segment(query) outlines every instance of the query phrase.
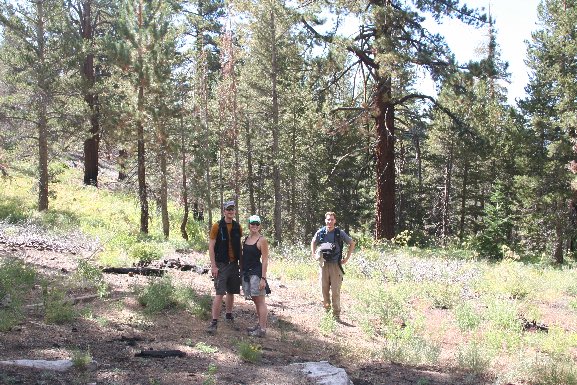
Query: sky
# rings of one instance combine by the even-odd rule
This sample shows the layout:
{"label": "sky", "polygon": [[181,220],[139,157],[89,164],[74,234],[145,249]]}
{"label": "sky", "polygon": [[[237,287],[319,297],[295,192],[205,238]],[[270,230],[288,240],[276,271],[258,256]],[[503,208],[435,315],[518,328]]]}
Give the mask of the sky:
{"label": "sky", "polygon": [[[538,28],[537,21],[537,7],[541,0],[461,0],[470,7],[479,8],[484,7],[488,13],[489,5],[495,23],[497,43],[503,60],[508,62],[511,82],[507,87],[509,104],[515,105],[515,100],[525,96],[524,88],[528,81],[528,70],[524,62],[526,58],[526,46],[525,41],[531,40],[531,33]],[[478,46],[487,40],[487,29],[477,30],[455,20],[448,20],[438,27],[459,62],[464,63],[474,59],[479,59],[475,51]]]}

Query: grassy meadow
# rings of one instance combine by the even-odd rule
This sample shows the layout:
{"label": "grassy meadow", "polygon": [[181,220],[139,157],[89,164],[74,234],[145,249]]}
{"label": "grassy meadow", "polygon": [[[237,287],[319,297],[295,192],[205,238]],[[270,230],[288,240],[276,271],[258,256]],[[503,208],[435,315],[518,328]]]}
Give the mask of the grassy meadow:
{"label": "grassy meadow", "polygon": [[[514,257],[497,262],[480,261],[472,251],[455,249],[421,249],[407,246],[400,238],[395,242],[362,242],[347,265],[343,294],[347,315],[362,331],[363,343],[338,338],[344,354],[358,360],[379,359],[409,366],[444,366],[465,372],[494,384],[524,383],[529,384],[577,384],[577,270],[570,264],[558,268],[539,262],[526,263]],[[79,260],[74,281],[59,282],[45,277],[32,266],[5,255],[0,262],[0,334],[7,333],[26,316],[21,307],[29,300],[34,284],[42,286],[40,301],[45,304],[45,323],[66,323],[75,318],[92,316],[66,301],[70,286],[91,290],[105,299],[108,294],[100,266],[123,266],[158,259],[176,249],[190,248],[205,253],[207,246],[206,225],[192,221],[188,228],[190,242],[182,240],[179,229],[181,210],[174,204],[170,208],[172,230],[170,240],[163,240],[160,219],[154,208],[150,235],[145,237],[138,233],[139,206],[135,196],[121,191],[83,186],[80,171],[61,165],[53,170],[52,194],[49,212],[39,213],[35,210],[37,195],[35,181],[24,168],[0,180],[0,237],[17,231],[17,226],[27,224],[53,236],[69,237],[78,235],[95,241],[97,245],[89,260]],[[210,306],[210,293],[195,292],[166,277],[134,289],[143,313],[159,313],[168,308],[183,308],[200,319],[207,319]],[[307,244],[282,246],[272,250],[269,278],[315,285],[317,266],[310,260]],[[327,336],[337,332],[338,324],[327,314],[318,320],[318,333]],[[262,353],[259,347],[240,344],[237,351],[249,362],[258,362]],[[86,365],[88,352],[81,351],[73,354],[79,365]],[[353,233],[358,240],[362,235]]]}

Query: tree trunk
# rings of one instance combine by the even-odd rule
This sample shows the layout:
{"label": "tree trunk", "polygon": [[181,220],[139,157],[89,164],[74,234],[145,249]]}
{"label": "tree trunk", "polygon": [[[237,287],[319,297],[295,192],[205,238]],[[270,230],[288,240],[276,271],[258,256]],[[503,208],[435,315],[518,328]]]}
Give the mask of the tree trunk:
{"label": "tree trunk", "polygon": [[[99,121],[98,96],[93,93],[95,82],[94,55],[90,52],[84,59],[82,74],[85,84],[84,99],[88,106],[90,111],[90,125],[89,136],[84,142],[84,184],[98,186],[98,172],[99,148],[100,132]],[[81,8],[83,12],[81,16],[81,34],[84,41],[87,45],[92,45],[93,39],[92,0],[85,0],[82,4]]]}
{"label": "tree trunk", "polygon": [[160,193],[161,215],[162,221],[163,234],[166,240],[169,238],[170,227],[168,211],[167,204],[168,197],[167,196],[167,158],[168,148],[166,136],[163,129],[160,129],[160,154],[159,158],[160,166],[160,178],[161,180]]}
{"label": "tree trunk", "polygon": [[128,153],[126,149],[119,149],[118,153],[118,157],[117,161],[118,165],[118,180],[121,181],[125,180],[127,177],[126,169],[126,165],[128,157]]}
{"label": "tree trunk", "polygon": [[[149,211],[147,191],[145,162],[146,158],[145,153],[145,142],[143,116],[144,116],[144,74],[142,73],[143,69],[143,43],[139,41],[138,56],[139,65],[140,69],[137,105],[138,112],[137,127],[137,152],[138,174],[139,196],[141,209],[140,222],[140,232],[148,235],[148,225]],[[140,0],[138,11],[138,23],[139,29],[143,29],[143,1]]]}
{"label": "tree trunk", "polygon": [[466,210],[466,203],[468,192],[468,178],[469,164],[466,160],[465,163],[463,173],[463,178],[461,195],[461,211],[460,216],[459,235],[459,239],[461,243],[464,241],[465,224]]}
{"label": "tree trunk", "polygon": [[376,239],[390,239],[394,238],[395,212],[395,170],[394,147],[395,138],[394,115],[394,105],[391,100],[391,79],[385,79],[378,83],[375,99],[375,116],[377,134],[376,155],[376,176],[377,180],[376,193],[376,230],[375,235]]}
{"label": "tree trunk", "polygon": [[36,28],[36,33],[38,48],[38,56],[40,67],[37,74],[38,78],[38,82],[39,94],[37,98],[38,118],[37,127],[38,125],[38,148],[39,160],[38,169],[39,173],[38,180],[39,184],[38,207],[38,211],[43,211],[48,209],[49,182],[48,169],[48,121],[47,106],[48,100],[46,79],[42,69],[45,65],[45,48],[44,39],[45,33],[44,16],[44,3],[40,1],[36,3],[38,18]]}
{"label": "tree trunk", "polygon": [[181,143],[182,161],[181,165],[182,179],[182,203],[184,207],[184,211],[183,216],[180,227],[181,234],[183,238],[188,241],[189,237],[186,229],[188,220],[189,212],[188,194],[187,177],[187,173],[186,162],[187,164],[186,154],[187,152],[185,146],[185,135],[182,114],[180,118],[181,139]]}
{"label": "tree trunk", "polygon": [[442,206],[441,213],[441,220],[442,224],[441,235],[442,243],[446,245],[446,240],[449,234],[449,216],[450,218],[449,210],[451,187],[452,179],[453,157],[453,142],[450,143],[448,158],[446,159],[445,169]]}
{"label": "tree trunk", "polygon": [[253,161],[252,152],[253,152],[251,139],[250,126],[250,121],[251,120],[247,119],[246,124],[246,138],[247,164],[247,178],[249,193],[249,201],[250,209],[251,213],[256,213],[255,194],[254,184],[255,182],[253,171]]}
{"label": "tree trunk", "polygon": [[279,107],[277,87],[278,85],[278,71],[276,37],[276,24],[274,12],[270,12],[271,21],[271,65],[272,105],[272,117],[273,123],[272,128],[273,144],[272,142],[273,168],[274,204],[274,240],[277,245],[282,244],[282,203],[281,182],[280,159],[278,158],[279,150]]}
{"label": "tree trunk", "polygon": [[140,211],[140,232],[148,235],[148,225],[149,211],[146,181],[145,158],[145,149],[144,126],[142,121],[142,117],[144,108],[144,92],[142,84],[138,90],[138,104],[139,116],[137,122],[137,151],[138,173],[139,198],[141,210]]}

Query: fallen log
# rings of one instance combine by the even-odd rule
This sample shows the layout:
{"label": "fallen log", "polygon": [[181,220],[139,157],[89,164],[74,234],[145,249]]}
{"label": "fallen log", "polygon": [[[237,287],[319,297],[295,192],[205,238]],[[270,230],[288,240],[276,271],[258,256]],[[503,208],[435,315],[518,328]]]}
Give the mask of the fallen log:
{"label": "fallen log", "polygon": [[150,268],[143,267],[123,268],[113,267],[103,268],[102,271],[103,273],[122,274],[127,274],[131,276],[135,274],[149,276],[156,276],[158,277],[163,276],[166,270],[162,269]]}
{"label": "fallen log", "polygon": [[[44,370],[51,370],[55,371],[64,372],[70,370],[75,364],[70,360],[38,360],[22,359],[20,360],[14,360],[0,361],[0,365],[9,366],[24,367],[37,369]],[[97,364],[93,361],[89,364],[89,368],[94,368]]]}
{"label": "fallen log", "polygon": [[152,358],[156,358],[177,357],[186,357],[187,354],[185,352],[178,350],[143,350],[140,352],[135,354],[135,357]]}

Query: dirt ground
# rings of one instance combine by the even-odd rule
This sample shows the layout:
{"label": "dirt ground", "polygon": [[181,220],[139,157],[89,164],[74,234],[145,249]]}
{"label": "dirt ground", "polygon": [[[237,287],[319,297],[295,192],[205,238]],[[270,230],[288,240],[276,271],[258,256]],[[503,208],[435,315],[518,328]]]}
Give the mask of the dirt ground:
{"label": "dirt ground", "polygon": [[[112,294],[106,299],[90,299],[76,305],[83,315],[71,323],[61,325],[45,324],[41,306],[27,306],[25,320],[9,332],[0,333],[0,360],[31,359],[69,359],[73,350],[89,351],[96,363],[95,367],[84,371],[73,369],[65,373],[43,370],[0,366],[0,384],[7,384],[220,384],[255,385],[259,384],[292,385],[311,383],[289,364],[313,361],[327,361],[346,370],[354,385],[390,384],[395,385],[420,384],[424,385],[487,384],[492,382],[457,372],[451,367],[411,367],[381,361],[368,353],[379,341],[368,341],[361,329],[346,313],[348,298],[344,297],[343,318],[334,335],[326,337],[319,331],[319,321],[322,316],[319,290],[314,282],[288,281],[281,277],[269,277],[272,294],[267,298],[270,325],[265,338],[248,337],[245,329],[255,323],[254,305],[240,296],[236,297],[234,310],[235,326],[231,327],[220,322],[217,334],[212,336],[205,332],[207,321],[196,319],[191,313],[181,310],[172,310],[154,317],[145,317],[133,293],[133,286],[146,283],[149,278],[137,275],[106,274],[106,279],[112,289]],[[64,252],[57,252],[28,247],[16,247],[0,243],[0,256],[17,256],[36,266],[43,273],[71,279],[79,256]],[[188,285],[200,293],[211,293],[212,282],[208,274],[170,269],[174,283]],[[262,346],[262,359],[256,364],[243,361],[238,352],[238,344],[242,340]],[[138,352],[149,350],[180,350],[187,354],[183,357],[157,358],[134,357]],[[208,267],[208,257],[197,252],[172,256],[186,263]],[[219,349],[214,353],[204,352],[195,347],[200,342]],[[208,372],[211,365],[217,366],[215,375]],[[442,315],[431,313],[431,322]],[[74,293],[78,296],[90,293]]]}

